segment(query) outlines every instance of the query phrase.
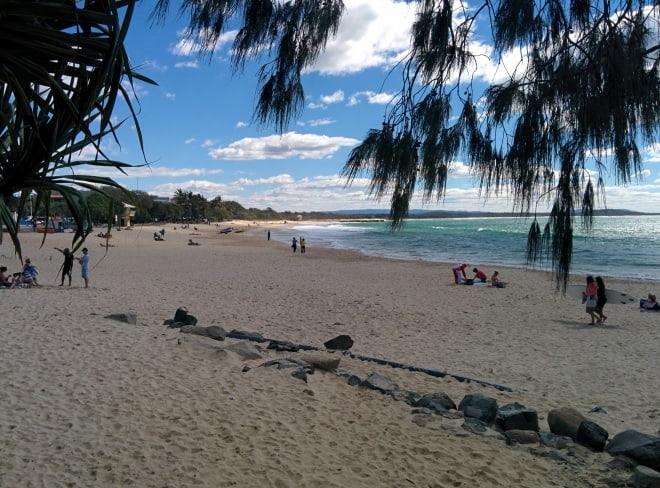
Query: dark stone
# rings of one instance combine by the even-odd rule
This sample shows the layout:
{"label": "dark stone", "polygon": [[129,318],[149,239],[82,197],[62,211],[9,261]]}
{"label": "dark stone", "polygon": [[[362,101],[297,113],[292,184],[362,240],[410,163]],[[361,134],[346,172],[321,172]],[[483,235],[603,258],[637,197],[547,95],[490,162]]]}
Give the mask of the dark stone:
{"label": "dark stone", "polygon": [[298,345],[292,343],[287,341],[283,341],[271,340],[268,345],[267,349],[271,350],[287,352],[298,352],[300,349]]}
{"label": "dark stone", "polygon": [[641,465],[646,466],[656,471],[660,471],[660,437],[642,433],[634,430],[626,430],[614,436],[606,447],[606,451],[613,456],[622,455],[629,457]]}
{"label": "dark stone", "polygon": [[207,329],[208,336],[214,339],[219,340],[225,340],[227,333],[224,328],[223,328],[219,326],[209,326],[205,329]]}
{"label": "dark stone", "polygon": [[551,410],[548,414],[548,422],[551,432],[561,436],[567,436],[574,440],[577,440],[577,431],[582,421],[587,420],[583,415],[576,410],[570,407],[562,407]]}
{"label": "dark stone", "polygon": [[112,314],[105,316],[106,319],[110,319],[129,324],[133,325],[137,324],[137,314],[129,312],[121,313]]}
{"label": "dark stone", "polygon": [[563,449],[573,444],[573,440],[569,437],[565,436],[561,436],[550,432],[544,432],[540,434],[540,443],[546,446],[557,449]]}
{"label": "dark stone", "polygon": [[463,429],[476,434],[482,434],[486,433],[488,429],[488,425],[484,422],[476,418],[466,418],[462,425]]}
{"label": "dark stone", "polygon": [[514,429],[503,432],[507,439],[507,443],[514,444],[512,443],[527,444],[535,444],[539,443],[539,436],[538,432],[531,430],[525,430]]}
{"label": "dark stone", "polygon": [[391,379],[376,373],[372,373],[362,382],[360,386],[364,386],[364,387],[379,391],[382,393],[389,393],[393,391],[398,390],[398,385]]}
{"label": "dark stone", "polygon": [[471,417],[476,418],[488,424],[492,423],[494,421],[498,411],[497,401],[493,398],[479,393],[467,394],[461,401],[457,409],[467,417]]}
{"label": "dark stone", "polygon": [[637,466],[634,470],[632,479],[633,485],[637,488],[660,488],[660,472],[651,469],[645,466]]}
{"label": "dark stone", "polygon": [[350,336],[346,335],[340,335],[324,343],[324,347],[327,349],[338,350],[348,350],[353,346],[354,342]]}
{"label": "dark stone", "polygon": [[513,403],[502,406],[498,409],[496,417],[496,423],[503,431],[512,430],[530,430],[539,432],[538,416],[537,412],[534,410],[517,403]]}
{"label": "dark stone", "polygon": [[597,451],[603,451],[609,435],[606,430],[594,422],[587,420],[581,422],[578,428],[576,441]]}
{"label": "dark stone", "polygon": [[436,393],[424,394],[418,401],[414,403],[413,407],[422,407],[427,408],[437,413],[442,413],[452,409],[456,409],[456,405],[450,397],[444,393],[440,392]]}
{"label": "dark stone", "polygon": [[181,327],[180,328],[180,332],[183,333],[187,333],[201,336],[208,337],[208,332],[206,327],[193,325],[185,325]]}
{"label": "dark stone", "polygon": [[182,322],[172,321],[168,326],[168,328],[180,328],[186,325]]}
{"label": "dark stone", "polygon": [[388,393],[393,399],[398,401],[402,401],[411,406],[414,406],[419,399],[420,398],[420,394],[416,392],[404,390],[395,390]]}

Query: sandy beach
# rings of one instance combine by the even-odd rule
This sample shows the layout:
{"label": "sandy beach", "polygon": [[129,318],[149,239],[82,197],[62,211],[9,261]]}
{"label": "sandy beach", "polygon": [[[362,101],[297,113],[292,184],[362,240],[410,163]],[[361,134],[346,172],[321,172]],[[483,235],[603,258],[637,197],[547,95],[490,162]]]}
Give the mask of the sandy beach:
{"label": "sandy beach", "polygon": [[[307,253],[293,253],[286,244],[265,239],[267,226],[243,226],[244,233],[219,234],[217,225],[183,229],[167,224],[163,242],[153,241],[154,226],[114,232],[107,249],[102,238],[90,236],[86,243],[91,255],[90,289],[83,288],[79,264],[74,265],[73,286],[58,286],[62,255],[52,248],[71,246],[71,233],[44,235],[21,233],[24,255],[40,268],[40,288],[0,290],[2,321],[0,329],[0,487],[143,487],[147,488],[230,487],[605,487],[622,474],[605,467],[613,457],[576,445],[562,452],[568,461],[561,462],[542,455],[550,449],[539,445],[507,444],[500,439],[468,433],[441,416],[424,424],[409,405],[376,391],[349,385],[345,378],[318,370],[303,382],[284,370],[259,366],[267,360],[305,356],[301,354],[264,350],[260,359],[245,360],[231,351],[217,350],[241,341],[229,338],[222,342],[182,333],[163,324],[183,306],[203,325],[257,333],[269,338],[316,346],[344,333],[354,339],[353,353],[446,372],[509,387],[512,391],[341,357],[340,368],[363,377],[375,372],[393,379],[402,389],[423,393],[444,392],[458,404],[466,394],[478,392],[496,398],[499,405],[516,402],[538,411],[541,430],[548,431],[547,414],[553,408],[570,406],[614,434],[629,429],[660,435],[660,312],[640,312],[636,305],[607,305],[607,322],[592,327],[580,301],[556,293],[551,275],[542,271],[500,268],[506,289],[454,285],[450,264],[381,259],[343,251],[315,248],[313,235],[307,236]],[[640,297],[660,291],[660,284],[607,279],[607,286]],[[21,268],[8,238],[0,247],[0,263],[13,272]],[[104,318],[123,311],[137,314],[137,325]],[[201,245],[186,245],[190,238]]]}

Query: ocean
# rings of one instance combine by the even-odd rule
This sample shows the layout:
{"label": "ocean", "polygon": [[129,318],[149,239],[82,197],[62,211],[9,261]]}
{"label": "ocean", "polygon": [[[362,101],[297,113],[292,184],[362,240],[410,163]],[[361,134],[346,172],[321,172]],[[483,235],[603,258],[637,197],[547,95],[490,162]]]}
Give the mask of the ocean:
{"label": "ocean", "polygon": [[[532,220],[525,218],[491,218],[410,219],[400,231],[390,231],[387,222],[347,222],[318,225],[304,225],[272,230],[272,239],[290,243],[292,237],[305,237],[309,253],[317,246],[358,251],[368,255],[413,260],[454,263],[463,262],[476,265],[519,267],[549,270],[552,263],[544,262],[528,265],[526,259],[527,234]],[[636,216],[596,217],[593,227],[588,233],[578,225],[575,232],[571,273],[600,275],[619,278],[660,281],[660,217],[649,216]],[[546,220],[538,219],[542,229]]]}

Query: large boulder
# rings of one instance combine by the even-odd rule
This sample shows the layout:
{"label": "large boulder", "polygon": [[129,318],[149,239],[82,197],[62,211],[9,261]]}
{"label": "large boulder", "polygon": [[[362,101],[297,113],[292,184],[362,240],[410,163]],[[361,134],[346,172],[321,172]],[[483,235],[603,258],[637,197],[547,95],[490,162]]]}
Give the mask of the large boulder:
{"label": "large boulder", "polygon": [[539,432],[538,415],[534,409],[528,408],[518,403],[513,403],[502,406],[498,409],[496,417],[496,423],[503,431],[514,430],[525,430]]}
{"label": "large boulder", "polygon": [[449,410],[455,410],[456,406],[453,400],[446,394],[441,392],[424,394],[419,400],[415,402],[413,406],[426,408],[436,413],[443,413]]}
{"label": "large boulder", "polygon": [[580,443],[597,451],[603,451],[609,435],[607,431],[597,424],[591,421],[585,420],[579,424],[576,440]]}
{"label": "large boulder", "polygon": [[632,459],[641,465],[646,466],[656,471],[660,471],[660,437],[655,436],[643,433],[633,430],[626,430],[614,436],[608,444],[605,449],[612,456],[623,455]]}
{"label": "large boulder", "polygon": [[478,419],[487,424],[491,423],[495,420],[498,410],[497,401],[493,398],[480,393],[473,393],[465,396],[459,404],[458,409],[459,411],[463,412],[464,416]]}
{"label": "large boulder", "polygon": [[354,342],[352,338],[348,335],[340,335],[324,343],[324,348],[332,350],[349,350],[353,346]]}
{"label": "large boulder", "polygon": [[573,408],[569,407],[562,407],[551,410],[548,414],[548,424],[551,432],[558,435],[569,437],[574,440],[577,440],[577,435],[580,424],[587,419],[579,412]]}

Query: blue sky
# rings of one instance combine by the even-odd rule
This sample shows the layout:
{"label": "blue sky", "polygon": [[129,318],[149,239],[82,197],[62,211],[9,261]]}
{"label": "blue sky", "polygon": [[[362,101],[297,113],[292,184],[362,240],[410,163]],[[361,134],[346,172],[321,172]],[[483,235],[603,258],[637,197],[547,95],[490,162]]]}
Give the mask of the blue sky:
{"label": "blue sky", "polygon": [[[409,46],[409,29],[414,17],[414,9],[406,3],[389,0],[345,0],[346,10],[338,36],[329,43],[325,52],[303,79],[306,101],[304,110],[281,136],[271,128],[251,124],[256,90],[256,66],[248,66],[243,75],[232,75],[228,54],[233,36],[229,31],[211,56],[200,58],[195,43],[186,42],[183,33],[187,22],[177,16],[178,2],[172,1],[173,9],[164,25],[151,26],[148,17],[154,1],[142,0],[131,25],[127,48],[132,63],[142,73],[158,82],[158,86],[138,84],[139,121],[143,132],[148,166],[129,170],[126,177],[114,172],[109,175],[130,189],[171,197],[177,189],[238,202],[245,207],[272,208],[278,211],[325,211],[345,209],[389,208],[388,197],[379,202],[369,195],[368,180],[359,178],[348,188],[340,172],[352,148],[360,142],[370,128],[380,127],[386,107],[400,86],[400,76],[387,74]],[[510,211],[513,203],[505,197],[484,200],[478,196],[478,187],[461,161],[455,162],[444,201],[421,202],[421,191],[410,207],[429,209]],[[637,184],[626,187],[606,185],[607,207],[660,213],[659,147],[645,152],[645,170]],[[120,133],[120,146],[108,140],[104,148],[110,157],[133,164],[144,163],[133,130],[128,124]],[[501,71],[485,60],[477,73],[477,79],[495,79]],[[482,42],[477,46],[487,54],[490,47]]]}

